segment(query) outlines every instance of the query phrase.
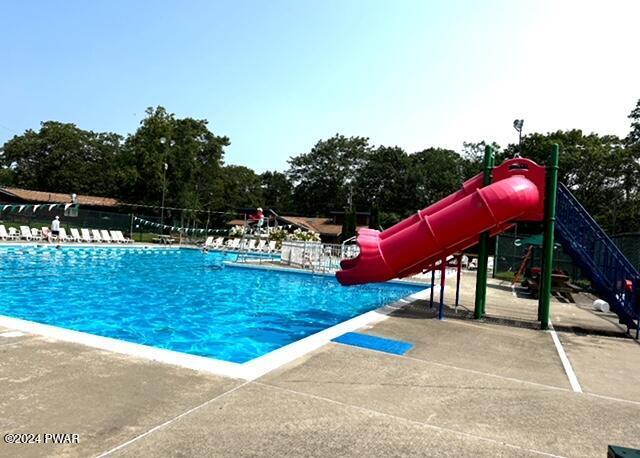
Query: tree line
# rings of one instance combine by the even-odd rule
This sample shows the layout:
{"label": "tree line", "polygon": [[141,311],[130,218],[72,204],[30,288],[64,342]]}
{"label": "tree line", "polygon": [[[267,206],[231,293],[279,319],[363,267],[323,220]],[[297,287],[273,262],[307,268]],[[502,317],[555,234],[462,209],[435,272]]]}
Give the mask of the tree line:
{"label": "tree line", "polygon": [[[224,164],[225,148],[230,145],[230,138],[212,133],[206,120],[178,118],[162,107],[148,108],[136,132],[125,137],[116,133],[84,131],[73,124],[50,121],[43,122],[39,130],[29,130],[8,140],[0,150],[0,184],[54,192],[86,194],[113,197],[132,204],[160,206],[164,187],[165,206],[233,213],[260,206],[283,213],[326,217],[331,211],[349,209],[373,212],[376,226],[386,227],[457,190],[464,181],[480,171],[485,143],[465,143],[461,151],[432,147],[410,153],[397,146],[373,146],[367,137],[337,135],[319,141],[307,152],[291,157],[286,172],[270,171],[259,174],[248,167]],[[518,154],[544,164],[554,142],[561,146],[559,176],[601,225],[612,233],[640,231],[640,99],[629,115],[632,127],[625,139],[610,135],[586,134],[577,129],[543,134],[534,133],[524,136],[521,144],[493,145],[497,153],[496,163]],[[198,212],[186,215],[194,219],[203,218]],[[166,212],[169,218],[178,215]]]}

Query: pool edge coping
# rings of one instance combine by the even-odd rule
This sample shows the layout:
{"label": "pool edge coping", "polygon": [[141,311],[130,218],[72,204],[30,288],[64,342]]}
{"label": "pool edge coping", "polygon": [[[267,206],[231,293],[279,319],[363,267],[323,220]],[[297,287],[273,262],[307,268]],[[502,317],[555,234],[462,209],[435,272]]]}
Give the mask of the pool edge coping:
{"label": "pool edge coping", "polygon": [[[281,347],[244,363],[237,363],[214,358],[190,354],[93,334],[4,315],[0,315],[0,326],[65,342],[80,344],[89,347],[194,370],[220,376],[251,381],[256,379],[323,346],[342,334],[373,325],[387,319],[390,314],[410,304],[431,288],[429,284],[399,281],[392,282],[425,288],[383,306],[356,316]],[[292,268],[258,265],[239,265],[233,262],[233,267],[280,271],[290,273],[314,274],[313,272]],[[330,273],[315,273],[315,275],[334,276]],[[439,285],[433,285],[434,293],[439,289]],[[164,250],[170,247],[157,247]],[[88,243],[84,247],[92,247]]]}
{"label": "pool edge coping", "polygon": [[418,298],[414,296],[429,290],[425,289],[374,310],[364,313],[274,350],[244,363],[235,363],[214,358],[189,354],[92,334],[8,316],[0,314],[0,326],[61,341],[79,344],[89,347],[194,370],[210,374],[249,381],[256,379],[323,346],[342,334],[384,321],[391,313],[408,305]]}

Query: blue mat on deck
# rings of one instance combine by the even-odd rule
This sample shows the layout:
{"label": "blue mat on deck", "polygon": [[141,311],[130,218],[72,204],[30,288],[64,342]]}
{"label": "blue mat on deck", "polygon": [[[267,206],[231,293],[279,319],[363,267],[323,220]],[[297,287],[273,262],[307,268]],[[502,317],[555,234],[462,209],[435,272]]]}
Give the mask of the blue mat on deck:
{"label": "blue mat on deck", "polygon": [[333,339],[334,342],[370,349],[378,351],[390,353],[398,355],[403,355],[414,346],[412,344],[405,342],[358,333],[350,332]]}

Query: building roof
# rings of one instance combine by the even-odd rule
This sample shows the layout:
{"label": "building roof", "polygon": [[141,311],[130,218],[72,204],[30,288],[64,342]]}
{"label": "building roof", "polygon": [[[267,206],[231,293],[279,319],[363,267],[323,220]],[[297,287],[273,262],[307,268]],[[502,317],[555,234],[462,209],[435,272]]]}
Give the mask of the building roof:
{"label": "building roof", "polygon": [[[71,195],[63,193],[54,193],[43,191],[37,191],[11,187],[0,187],[0,193],[25,201],[37,203],[71,203]],[[83,205],[101,207],[116,207],[121,204],[117,199],[104,197],[81,195],[77,195],[77,203]]]}
{"label": "building roof", "polygon": [[287,216],[280,216],[280,219],[287,223],[297,226],[305,230],[318,233],[322,235],[326,235],[339,236],[342,231],[342,226],[340,225],[333,224],[333,220],[329,218],[315,217]]}
{"label": "building roof", "polygon": [[[335,215],[345,215],[346,213],[347,212],[343,210],[339,211],[337,210],[335,211],[330,211],[330,214]],[[370,216],[371,214],[371,212],[366,211],[356,211],[355,214],[358,215],[363,215]]]}
{"label": "building roof", "polygon": [[[332,218],[321,217],[289,216],[280,215],[277,217],[280,224],[291,224],[304,230],[314,232],[326,236],[340,236],[342,233],[342,225],[338,224],[334,224]],[[226,224],[230,226],[243,226],[245,221],[242,219],[234,219],[227,222]],[[358,226],[358,230],[361,227],[367,227],[365,226]]]}

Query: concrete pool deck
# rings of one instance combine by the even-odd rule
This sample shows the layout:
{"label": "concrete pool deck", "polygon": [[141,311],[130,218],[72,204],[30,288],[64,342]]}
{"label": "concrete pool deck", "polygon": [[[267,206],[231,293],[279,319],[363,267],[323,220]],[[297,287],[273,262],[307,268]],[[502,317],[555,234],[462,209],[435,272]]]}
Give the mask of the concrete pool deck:
{"label": "concrete pool deck", "polygon": [[[4,433],[78,433],[79,444],[0,444],[0,456],[215,456],[595,456],[605,456],[608,444],[640,448],[640,344],[624,337],[614,317],[590,311],[587,298],[576,304],[553,303],[552,312],[560,342],[584,392],[573,391],[550,333],[533,329],[537,303],[495,280],[488,289],[487,320],[479,322],[466,318],[473,305],[474,274],[464,274],[460,309],[447,309],[448,320],[438,321],[425,303],[419,302],[360,332],[411,342],[415,346],[403,357],[331,343],[254,381],[245,382],[27,334],[17,335],[9,329],[0,329],[0,432]],[[453,288],[447,288],[446,297],[451,300]]]}

